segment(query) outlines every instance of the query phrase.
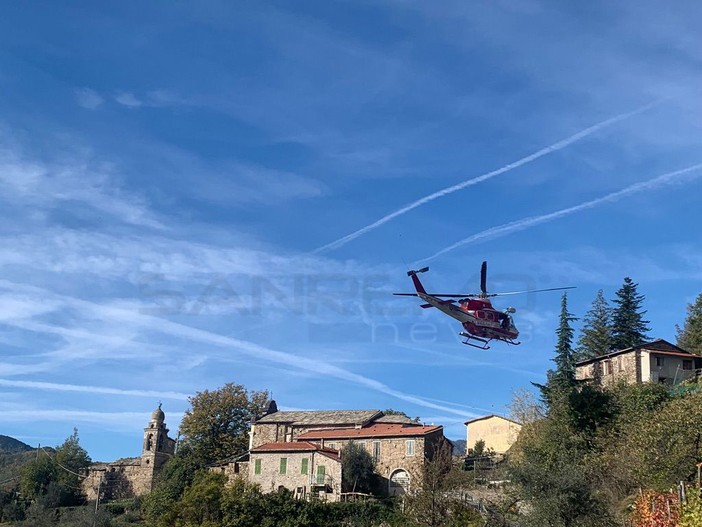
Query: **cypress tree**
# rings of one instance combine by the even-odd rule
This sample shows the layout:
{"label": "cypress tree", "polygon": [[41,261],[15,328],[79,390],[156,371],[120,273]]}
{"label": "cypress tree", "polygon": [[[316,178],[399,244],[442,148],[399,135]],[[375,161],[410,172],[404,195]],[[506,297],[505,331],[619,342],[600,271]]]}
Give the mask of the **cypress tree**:
{"label": "cypress tree", "polygon": [[573,344],[574,331],[571,325],[572,322],[578,320],[568,311],[567,304],[567,294],[564,292],[561,302],[561,310],[559,318],[559,326],[556,332],[557,337],[556,354],[554,361],[556,364],[556,370],[553,379],[555,383],[564,387],[571,387],[575,385],[575,365],[576,359],[572,344]]}
{"label": "cypress tree", "polygon": [[584,323],[578,343],[578,347],[576,353],[578,360],[584,360],[604,355],[608,353],[612,350],[612,331],[610,323],[611,313],[611,309],[600,288],[592,304],[591,308],[586,314],[584,318]]}
{"label": "cypress tree", "polygon": [[645,297],[637,292],[638,284],[633,282],[630,277],[626,277],[622,286],[616,293],[616,298],[612,301],[616,305],[612,314],[612,346],[615,351],[639,345],[648,340],[647,332],[651,329],[646,325],[650,322],[642,318],[646,311],[641,311],[642,303]]}
{"label": "cypress tree", "polygon": [[561,310],[559,318],[559,325],[556,331],[557,338],[555,362],[556,370],[547,370],[547,382],[543,385],[533,383],[541,392],[543,401],[549,406],[560,396],[568,393],[576,385],[575,374],[575,367],[576,357],[572,346],[574,333],[571,323],[577,320],[567,309],[567,294],[563,293],[561,304]]}
{"label": "cypress tree", "polygon": [[687,309],[687,316],[683,328],[676,325],[677,335],[677,345],[681,348],[698,355],[702,355],[702,293],[697,298],[694,304],[688,304]]}

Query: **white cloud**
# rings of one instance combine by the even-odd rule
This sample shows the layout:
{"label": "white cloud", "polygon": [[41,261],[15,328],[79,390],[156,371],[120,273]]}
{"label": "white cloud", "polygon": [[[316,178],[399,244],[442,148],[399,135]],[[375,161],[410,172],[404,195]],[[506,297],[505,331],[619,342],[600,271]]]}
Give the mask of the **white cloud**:
{"label": "white cloud", "polygon": [[129,92],[120,92],[115,95],[115,101],[124,106],[131,108],[137,108],[143,106],[144,102],[136,97],[133,93]]}
{"label": "white cloud", "polygon": [[104,100],[102,96],[94,90],[87,88],[81,88],[75,90],[75,94],[78,105],[82,107],[87,109],[94,110],[103,104]]}
{"label": "white cloud", "polygon": [[53,161],[42,161],[27,158],[21,154],[21,148],[17,146],[13,148],[0,148],[0,181],[6,190],[0,200],[6,202],[10,206],[20,207],[24,210],[38,208],[48,210],[63,206],[70,207],[72,203],[81,203],[99,214],[104,214],[125,223],[160,229],[164,226],[154,216],[148,208],[143,198],[123,190],[117,183],[112,169],[104,164],[96,163],[87,155],[78,153]]}

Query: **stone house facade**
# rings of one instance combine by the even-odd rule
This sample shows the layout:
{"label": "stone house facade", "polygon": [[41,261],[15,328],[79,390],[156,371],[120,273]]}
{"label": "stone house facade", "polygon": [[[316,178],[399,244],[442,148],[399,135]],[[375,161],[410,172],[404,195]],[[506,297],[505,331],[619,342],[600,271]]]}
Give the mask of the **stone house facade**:
{"label": "stone house facade", "polygon": [[426,463],[432,461],[441,447],[451,448],[450,443],[443,437],[443,426],[424,426],[416,424],[374,422],[365,427],[356,429],[314,430],[300,435],[297,440],[315,443],[323,448],[330,448],[341,451],[349,442],[354,441],[368,450],[375,462],[375,470],[390,496],[399,496],[422,487],[423,471]]}
{"label": "stone house facade", "polygon": [[248,466],[249,470],[248,477],[249,482],[259,484],[264,492],[273,492],[283,487],[292,491],[296,497],[304,499],[313,496],[323,500],[338,501],[341,493],[341,478],[342,470],[340,452],[311,442],[298,441],[290,442],[267,443],[251,450]]}
{"label": "stone house facade", "polygon": [[702,357],[690,353],[662,339],[621,350],[615,351],[605,355],[576,363],[576,380],[589,380],[601,386],[612,386],[621,381],[632,384],[637,384],[649,382],[663,384],[671,386],[692,378],[697,377],[702,366]]}
{"label": "stone house facade", "polygon": [[117,499],[144,495],[149,493],[152,489],[155,478],[165,463],[175,453],[176,441],[168,436],[169,431],[165,423],[165,416],[160,404],[158,408],[152,412],[150,420],[144,431],[144,438],[141,458],[129,458],[109,463],[97,463],[88,468],[82,481],[82,490],[88,500],[94,500],[99,496],[101,500]]}
{"label": "stone house facade", "polygon": [[482,440],[485,444],[485,448],[493,450],[497,454],[505,454],[516,440],[521,430],[522,426],[520,423],[498,415],[493,414],[466,421],[467,448],[474,448],[476,443]]}
{"label": "stone house facade", "polygon": [[[274,491],[283,486],[301,497],[315,495],[330,500],[339,500],[341,493],[342,448],[351,440],[364,446],[375,460],[377,473],[387,494],[400,495],[421,487],[424,465],[433,459],[440,448],[451,448],[451,443],[444,438],[442,426],[424,426],[403,415],[386,415],[380,410],[303,411],[279,411],[272,400],[266,413],[251,423],[249,457],[245,460],[232,461],[227,467],[217,467],[231,477],[246,477],[250,482],[259,483],[264,491]],[[324,461],[322,475],[315,471],[319,460]]]}

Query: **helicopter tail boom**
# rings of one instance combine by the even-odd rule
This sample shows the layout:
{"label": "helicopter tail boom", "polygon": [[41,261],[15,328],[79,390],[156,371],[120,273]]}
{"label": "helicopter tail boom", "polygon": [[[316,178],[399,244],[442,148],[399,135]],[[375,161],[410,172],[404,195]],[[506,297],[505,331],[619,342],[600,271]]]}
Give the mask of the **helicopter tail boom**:
{"label": "helicopter tail boom", "polygon": [[426,272],[430,269],[427,266],[418,270],[413,270],[407,271],[407,275],[410,276],[417,292],[418,293],[427,294],[424,288],[417,275],[417,274]]}

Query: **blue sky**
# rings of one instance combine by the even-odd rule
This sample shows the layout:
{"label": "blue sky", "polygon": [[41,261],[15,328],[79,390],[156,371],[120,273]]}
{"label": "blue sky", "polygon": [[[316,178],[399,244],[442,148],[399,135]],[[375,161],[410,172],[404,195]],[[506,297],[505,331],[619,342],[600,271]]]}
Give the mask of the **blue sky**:
{"label": "blue sky", "polygon": [[395,408],[445,427],[449,438],[464,437],[463,420],[488,413],[505,413],[514,391],[543,380],[552,360],[559,293],[495,300],[496,308],[514,304],[523,345],[481,351],[459,344],[457,322],[389,293],[411,289],[406,266],[428,260],[427,288],[461,292],[476,290],[480,263],[488,259],[491,291],[577,285],[569,295],[570,310],[582,318],[600,287],[610,300],[626,275],[639,282],[654,336],[673,340],[687,306],[702,289],[702,252],[696,225],[701,224],[702,156],[701,37],[696,24],[702,9],[697,3],[597,2],[580,5],[525,0],[521,2],[343,2],[173,2],[25,2],[4,5],[0,19],[0,236],[0,432],[31,444],[56,445],[78,428],[83,444],[95,460],[139,455],[143,425],[160,400],[174,435],[190,394],[232,382],[272,392],[280,407],[291,409]]}

